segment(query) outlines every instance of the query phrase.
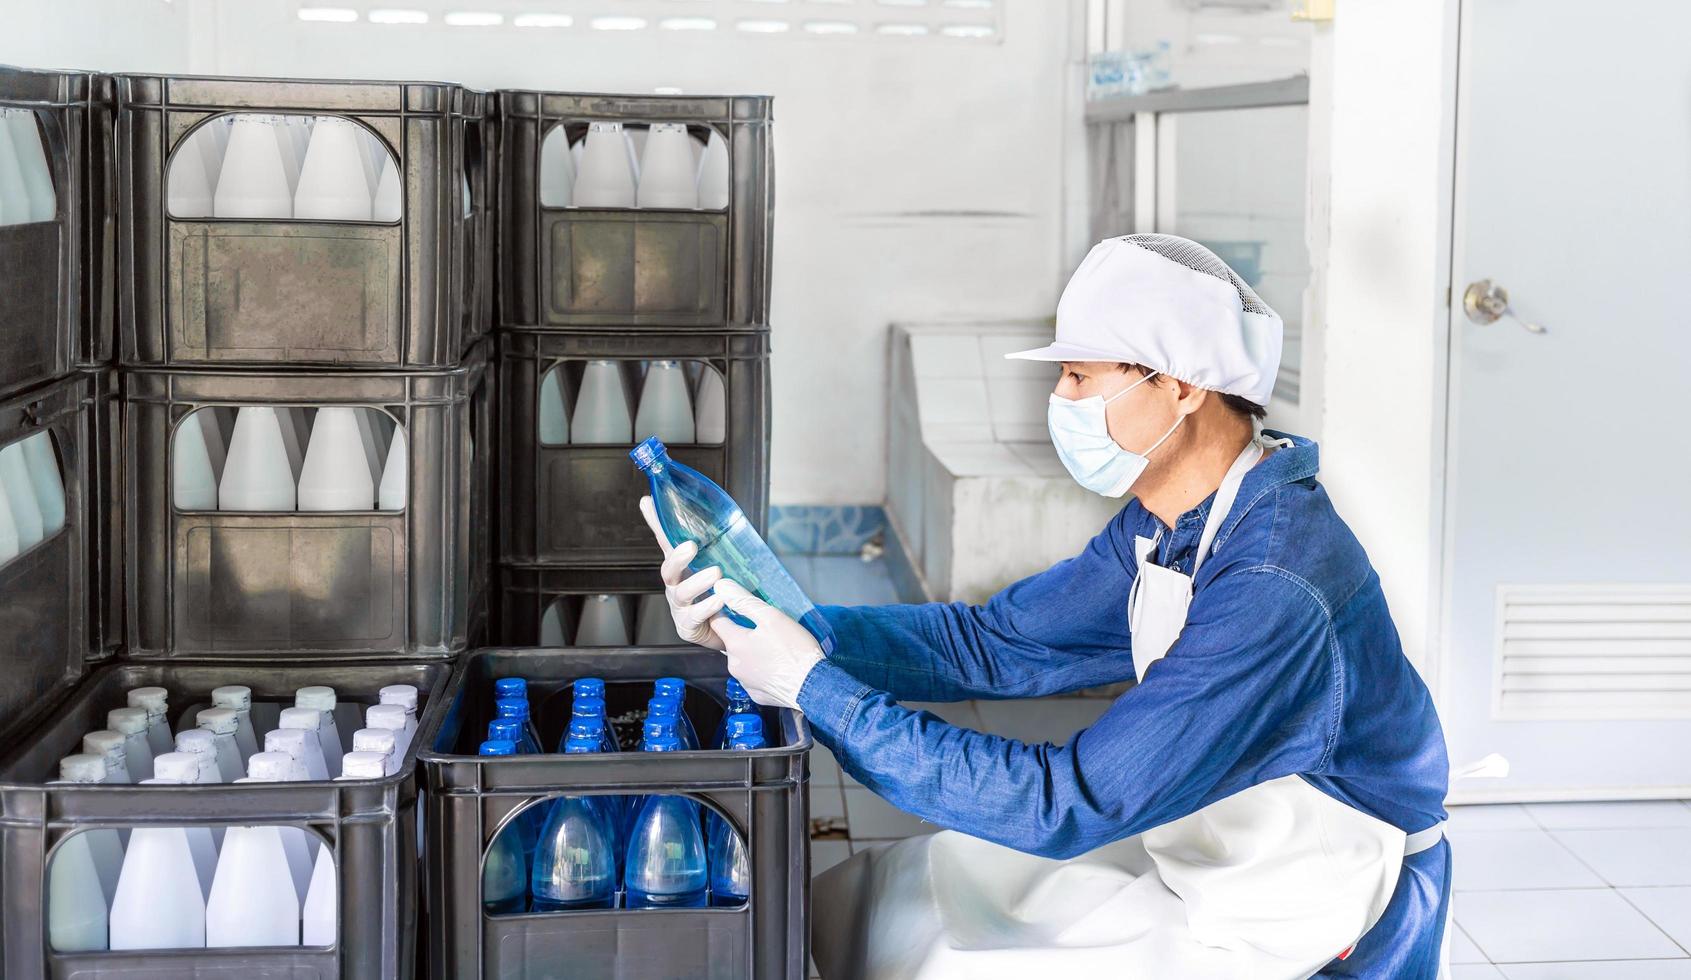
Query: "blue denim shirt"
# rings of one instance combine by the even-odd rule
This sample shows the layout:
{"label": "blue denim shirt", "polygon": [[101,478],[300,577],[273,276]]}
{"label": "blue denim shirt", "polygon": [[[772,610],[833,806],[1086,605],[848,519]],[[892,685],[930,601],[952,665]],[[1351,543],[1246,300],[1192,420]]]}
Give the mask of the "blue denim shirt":
{"label": "blue denim shirt", "polygon": [[[1169,651],[1096,722],[1063,745],[1033,744],[960,728],[898,702],[1028,698],[1134,679],[1126,609],[1137,568],[1133,540],[1163,532],[1156,561],[1188,574],[1213,496],[1166,527],[1134,500],[1078,556],[1012,585],[981,606],[948,604],[822,609],[837,637],[837,650],[808,675],[798,699],[815,732],[851,775],[900,808],[941,826],[1042,856],[1067,858],[1176,819],[1255,784],[1295,773],[1332,797],[1413,834],[1443,820],[1449,765],[1431,695],[1403,653],[1375,571],[1317,481],[1318,450],[1310,440],[1297,439],[1250,470],[1197,578],[1185,629]],[[1389,911],[1346,961],[1336,961],[1320,976],[1433,977],[1449,888],[1449,848],[1443,844],[1407,860]]]}

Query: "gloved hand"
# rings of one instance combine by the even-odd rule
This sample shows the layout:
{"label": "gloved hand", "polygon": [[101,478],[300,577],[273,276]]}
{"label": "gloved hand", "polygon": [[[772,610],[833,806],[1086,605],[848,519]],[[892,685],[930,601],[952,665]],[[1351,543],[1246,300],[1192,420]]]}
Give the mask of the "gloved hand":
{"label": "gloved hand", "polygon": [[710,627],[724,644],[730,674],[741,682],[752,699],[760,704],[798,709],[798,695],[811,670],[824,659],[819,643],[808,630],[781,611],[769,605],[729,578],[716,582],[716,596],[726,599],[729,610],[755,624],[755,628],[748,629],[734,622],[725,614],[710,620]]}
{"label": "gloved hand", "polygon": [[658,519],[651,496],[643,496],[639,502],[639,508],[665,555],[660,572],[665,588],[665,595],[677,633],[682,640],[721,652],[723,643],[710,629],[709,620],[723,609],[725,600],[720,594],[699,599],[722,579],[722,570],[714,566],[689,576],[689,563],[697,554],[697,545],[690,540],[675,548],[671,547]]}

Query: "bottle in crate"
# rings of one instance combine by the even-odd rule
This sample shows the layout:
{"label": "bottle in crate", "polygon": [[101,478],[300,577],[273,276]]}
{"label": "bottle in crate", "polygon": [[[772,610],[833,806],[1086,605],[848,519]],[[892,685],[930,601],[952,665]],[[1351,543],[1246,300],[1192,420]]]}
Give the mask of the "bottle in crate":
{"label": "bottle in crate", "polygon": [[725,692],[728,703],[725,712],[711,741],[712,746],[719,749],[728,748],[728,732],[730,720],[737,715],[749,715],[756,716],[757,709],[742,685],[735,679],[731,677],[725,681]]}
{"label": "bottle in crate", "polygon": [[[711,904],[720,907],[734,907],[745,903],[749,899],[751,875],[744,841],[729,823],[712,812],[706,817],[710,878]],[[749,750],[764,748],[760,719],[755,715],[735,716],[739,731],[731,735],[728,749]],[[756,728],[745,722],[759,722]]]}
{"label": "bottle in crate", "polygon": [[[693,908],[706,906],[709,883],[705,847],[695,803],[682,796],[655,794],[646,797],[631,829],[624,881],[627,908]],[[673,736],[648,737],[641,749],[646,752],[682,751],[682,744]]]}
{"label": "bottle in crate", "polygon": [[[520,813],[517,820],[511,822],[494,838],[484,864],[482,882],[483,903],[489,914],[511,914],[526,911],[528,900],[528,862],[517,827],[526,822]],[[486,757],[504,757],[517,755],[517,745],[507,740],[483,741],[477,754]]]}
{"label": "bottle in crate", "polygon": [[[615,906],[617,861],[615,855],[617,837],[615,824],[597,796],[565,796],[554,801],[536,847],[530,882],[532,911],[541,912],[611,908]],[[565,739],[565,754],[594,753],[599,747],[584,739]]]}

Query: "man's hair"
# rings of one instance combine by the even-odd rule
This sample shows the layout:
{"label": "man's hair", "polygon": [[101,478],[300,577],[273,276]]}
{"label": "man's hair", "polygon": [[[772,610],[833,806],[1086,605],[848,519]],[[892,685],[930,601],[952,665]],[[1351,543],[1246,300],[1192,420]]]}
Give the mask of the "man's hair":
{"label": "man's hair", "polygon": [[[1211,392],[1219,396],[1224,406],[1241,417],[1260,421],[1266,417],[1267,410],[1265,406],[1259,405],[1241,396],[1220,392]],[[1162,374],[1156,370],[1142,365],[1130,363],[1118,363],[1118,368],[1124,372],[1132,370],[1144,375],[1155,373]]]}

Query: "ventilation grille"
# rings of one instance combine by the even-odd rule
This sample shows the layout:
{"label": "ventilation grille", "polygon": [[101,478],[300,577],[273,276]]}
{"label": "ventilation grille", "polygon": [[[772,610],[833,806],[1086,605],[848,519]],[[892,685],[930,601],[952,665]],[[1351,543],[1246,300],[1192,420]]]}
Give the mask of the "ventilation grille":
{"label": "ventilation grille", "polygon": [[1691,718],[1691,585],[1642,585],[1634,586],[1501,586],[1498,591],[1496,715],[1502,719],[1596,719]]}

